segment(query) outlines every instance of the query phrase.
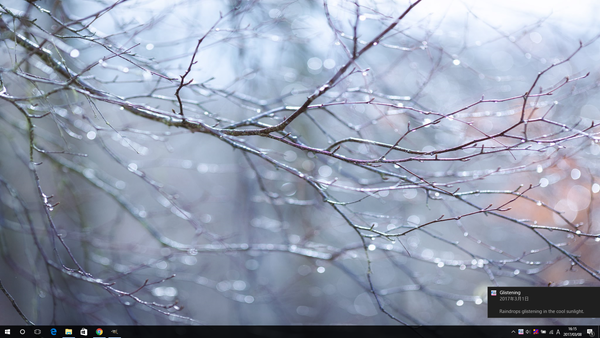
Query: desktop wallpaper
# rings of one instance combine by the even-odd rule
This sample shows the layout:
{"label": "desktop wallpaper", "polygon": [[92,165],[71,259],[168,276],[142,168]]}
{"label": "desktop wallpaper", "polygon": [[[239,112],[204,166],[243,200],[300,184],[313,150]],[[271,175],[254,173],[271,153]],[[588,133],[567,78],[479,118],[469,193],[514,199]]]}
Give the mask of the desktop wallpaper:
{"label": "desktop wallpaper", "polygon": [[294,0],[277,1],[239,0],[82,0],[8,0],[0,2],[0,314],[0,325],[291,325],[295,324],[354,325],[470,325],[594,323],[590,318],[487,318],[488,286],[584,287],[600,285],[599,168],[600,73],[599,5],[596,1]]}

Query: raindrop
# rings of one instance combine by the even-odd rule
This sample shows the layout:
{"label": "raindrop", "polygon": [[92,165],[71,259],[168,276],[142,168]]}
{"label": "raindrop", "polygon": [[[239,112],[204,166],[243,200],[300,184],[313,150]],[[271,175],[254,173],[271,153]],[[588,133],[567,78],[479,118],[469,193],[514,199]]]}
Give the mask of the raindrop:
{"label": "raindrop", "polygon": [[407,222],[411,224],[411,225],[415,225],[415,226],[420,224],[421,220],[419,216],[417,215],[412,215],[407,218]]}
{"label": "raindrop", "polygon": [[181,258],[181,262],[184,264],[191,266],[196,264],[197,262],[197,258],[192,256],[184,256]]}
{"label": "raindrop", "polygon": [[234,290],[238,291],[242,291],[246,289],[246,284],[244,281],[240,280],[235,280],[237,281],[234,281],[232,286]]}
{"label": "raindrop", "polygon": [[87,168],[83,170],[83,175],[87,178],[91,178],[95,177],[95,172],[94,170],[90,168]]}
{"label": "raindrop", "polygon": [[253,271],[258,269],[259,267],[259,262],[253,259],[250,259],[246,261],[245,266],[247,269]]}
{"label": "raindrop", "polygon": [[332,173],[333,171],[330,166],[324,165],[318,169],[318,171],[319,175],[325,178],[329,177]]}
{"label": "raindrop", "polygon": [[230,290],[232,286],[232,284],[230,281],[226,280],[218,283],[217,282],[216,289],[221,292],[225,292]]}
{"label": "raindrop", "polygon": [[309,307],[305,306],[298,306],[296,310],[296,311],[299,315],[306,316],[310,316],[310,315],[312,311],[313,310]]}
{"label": "raindrop", "polygon": [[138,167],[136,163],[130,163],[128,166],[128,170],[132,172],[136,171],[138,168]]}
{"label": "raindrop", "polygon": [[530,33],[529,37],[533,43],[539,44],[542,40],[542,37],[540,33],[536,32],[531,32],[533,33]]}
{"label": "raindrop", "polygon": [[188,160],[185,160],[181,162],[181,164],[182,168],[187,169],[191,168],[193,164],[192,161]]}
{"label": "raindrop", "polygon": [[285,152],[283,158],[284,156],[284,160],[285,160],[288,162],[292,162],[296,160],[297,158],[297,154],[293,151],[289,150]]}
{"label": "raindrop", "polygon": [[127,184],[123,181],[119,180],[120,181],[115,182],[115,187],[120,190],[125,189],[126,185]]}
{"label": "raindrop", "polygon": [[316,57],[312,57],[307,61],[307,65],[309,69],[316,71],[321,69],[322,67],[322,61],[321,59]]}
{"label": "raindrop", "polygon": [[168,263],[164,261],[161,261],[154,264],[155,267],[159,269],[164,270],[168,268]]}
{"label": "raindrop", "polygon": [[170,299],[174,298],[177,294],[178,293],[176,288],[172,287],[164,287],[160,286],[162,287],[157,287],[152,290],[152,292],[154,296],[163,298]]}
{"label": "raindrop", "polygon": [[336,64],[335,60],[329,58],[325,60],[324,59],[323,66],[327,69],[332,69],[334,68]]}
{"label": "raindrop", "polygon": [[311,273],[312,271],[311,267],[310,267],[307,265],[301,265],[297,270],[298,274],[305,276]]}

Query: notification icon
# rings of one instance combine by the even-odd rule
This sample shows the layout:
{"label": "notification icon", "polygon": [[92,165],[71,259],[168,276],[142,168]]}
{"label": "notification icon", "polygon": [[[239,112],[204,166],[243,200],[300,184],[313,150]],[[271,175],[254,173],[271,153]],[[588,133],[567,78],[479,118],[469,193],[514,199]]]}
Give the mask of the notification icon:
{"label": "notification icon", "polygon": [[103,330],[101,328],[97,328],[96,330],[96,334],[97,336],[101,336],[103,334]]}

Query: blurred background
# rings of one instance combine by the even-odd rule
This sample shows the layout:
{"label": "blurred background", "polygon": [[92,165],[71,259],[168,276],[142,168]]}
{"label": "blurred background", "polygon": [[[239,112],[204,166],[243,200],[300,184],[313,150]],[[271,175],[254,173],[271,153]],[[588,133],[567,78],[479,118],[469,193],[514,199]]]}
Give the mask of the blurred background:
{"label": "blurred background", "polygon": [[[599,286],[600,230],[598,226],[598,121],[600,117],[598,87],[599,36],[598,3],[589,0],[574,5],[560,1],[424,1],[408,10],[413,2],[388,0],[266,1],[7,1],[1,3],[0,51],[0,281],[27,319],[37,324],[369,324],[465,324],[566,323],[561,319],[487,319],[487,286]],[[306,111],[282,130],[266,134],[234,135],[230,133],[279,124],[322,89]],[[24,320],[5,295],[0,297],[0,324],[19,324]],[[569,319],[568,323],[593,323],[593,319]],[[181,110],[189,124],[181,122]],[[210,129],[189,127],[202,124]]]}

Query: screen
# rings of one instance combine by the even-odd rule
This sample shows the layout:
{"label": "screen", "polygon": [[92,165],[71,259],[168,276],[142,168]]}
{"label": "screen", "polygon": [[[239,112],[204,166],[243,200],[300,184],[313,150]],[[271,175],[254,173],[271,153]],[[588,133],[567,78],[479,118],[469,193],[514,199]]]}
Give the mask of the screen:
{"label": "screen", "polygon": [[521,335],[590,336],[597,334],[600,239],[598,212],[600,138],[599,49],[596,2],[392,0],[204,1],[6,0],[0,4],[0,319],[6,336],[117,337],[219,334],[215,331],[193,331],[205,325],[237,335],[317,334],[318,330],[348,330],[347,326],[382,327],[382,335],[402,333],[408,336]]}

